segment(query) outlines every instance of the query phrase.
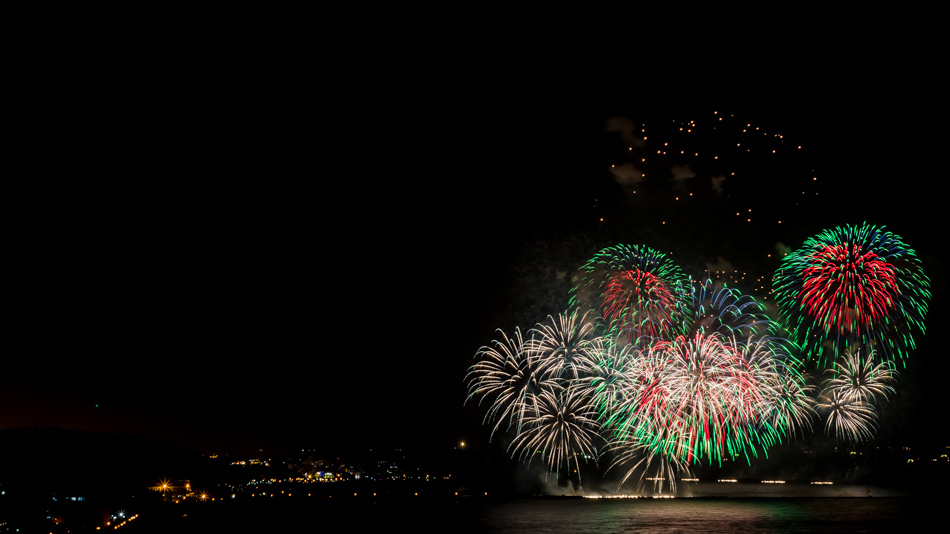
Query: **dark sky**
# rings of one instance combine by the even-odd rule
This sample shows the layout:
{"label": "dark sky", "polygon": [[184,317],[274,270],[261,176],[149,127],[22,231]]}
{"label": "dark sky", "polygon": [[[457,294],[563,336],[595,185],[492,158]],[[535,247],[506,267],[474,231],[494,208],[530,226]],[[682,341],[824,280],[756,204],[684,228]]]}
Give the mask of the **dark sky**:
{"label": "dark sky", "polygon": [[[377,446],[488,442],[488,429],[477,425],[484,411],[464,404],[464,374],[479,346],[490,343],[496,328],[528,327],[565,301],[564,272],[574,269],[601,246],[623,242],[671,250],[687,271],[723,259],[767,276],[774,267],[763,259],[779,241],[793,248],[824,227],[865,221],[887,225],[916,249],[935,285],[927,335],[911,359],[899,406],[919,428],[929,420],[942,352],[937,345],[946,292],[946,248],[939,239],[945,108],[925,79],[884,80],[854,67],[816,84],[802,64],[784,85],[781,69],[725,88],[687,76],[661,86],[631,72],[628,80],[563,69],[534,74],[514,68],[419,65],[367,75],[309,77],[282,64],[271,73],[229,68],[132,69],[118,77],[106,63],[75,68],[76,91],[45,93],[38,121],[24,134],[33,166],[24,171],[23,191],[11,199],[14,216],[8,245],[9,315],[4,371],[0,374],[0,428],[34,425],[141,433],[209,452],[253,450],[257,446]],[[605,132],[609,118],[626,117],[660,135],[675,121],[706,126],[724,115],[781,134],[784,148],[802,144],[802,152],[775,159],[749,155],[740,178],[726,181],[732,200],[768,214],[789,212],[783,228],[735,226],[701,172],[680,190],[668,178],[653,181],[650,200],[634,200],[615,182],[609,166],[630,161],[618,134]],[[789,197],[793,182],[813,172],[821,180],[814,190],[822,196],[796,212]],[[682,209],[668,199],[681,190],[702,194],[702,207]],[[696,149],[722,139],[708,134]]]}

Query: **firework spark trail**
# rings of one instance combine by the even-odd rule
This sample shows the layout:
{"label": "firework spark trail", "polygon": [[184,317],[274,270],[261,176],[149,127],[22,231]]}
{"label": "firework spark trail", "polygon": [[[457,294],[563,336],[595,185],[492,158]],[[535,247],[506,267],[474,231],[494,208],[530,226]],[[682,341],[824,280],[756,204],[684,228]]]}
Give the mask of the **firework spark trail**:
{"label": "firework spark trail", "polygon": [[773,284],[781,312],[793,329],[796,341],[804,347],[808,355],[823,364],[826,358],[823,347],[831,347],[835,358],[839,351],[866,346],[874,347],[878,356],[887,361],[899,359],[903,362],[909,349],[915,348],[913,333],[925,331],[924,322],[931,296],[929,291],[930,283],[915,253],[905,245],[899,236],[866,224],[859,226],[845,226],[826,231],[805,241],[803,247],[785,257],[774,277]]}
{"label": "firework spark trail", "polygon": [[764,385],[763,390],[769,393],[760,409],[765,423],[779,434],[793,437],[799,434],[803,436],[806,429],[811,430],[813,421],[817,415],[812,396],[814,388],[808,385],[806,377],[801,371],[801,362],[789,356],[789,348],[784,339],[779,338],[763,337],[756,342],[745,345],[745,357],[756,370]]}
{"label": "firework spark trail", "polygon": [[653,452],[648,446],[633,444],[626,438],[612,440],[607,448],[615,454],[608,469],[613,469],[619,467],[625,467],[626,469],[620,482],[620,487],[639,472],[638,491],[643,489],[645,481],[653,481],[655,490],[662,491],[665,482],[669,481],[670,490],[675,490],[677,473],[682,477],[690,477],[690,471],[689,466],[681,462],[677,458]]}

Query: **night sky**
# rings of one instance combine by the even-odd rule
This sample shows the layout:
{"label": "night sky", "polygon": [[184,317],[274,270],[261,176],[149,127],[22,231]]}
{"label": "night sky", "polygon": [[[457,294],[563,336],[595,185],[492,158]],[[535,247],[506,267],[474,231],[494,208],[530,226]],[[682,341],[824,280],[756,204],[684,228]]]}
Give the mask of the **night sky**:
{"label": "night sky", "polygon": [[[608,244],[643,244],[669,253],[687,274],[700,277],[709,265],[732,266],[749,274],[735,286],[752,293],[760,276],[768,288],[778,242],[793,249],[823,229],[845,224],[884,224],[916,250],[934,287],[927,326],[883,418],[882,440],[898,436],[947,442],[947,430],[934,425],[944,374],[941,326],[946,317],[945,195],[942,191],[946,109],[926,79],[894,80],[850,68],[817,82],[800,63],[792,81],[782,84],[782,71],[714,91],[688,76],[659,88],[645,75],[623,80],[561,70],[535,74],[462,67],[393,69],[346,80],[276,75],[264,82],[241,71],[215,72],[202,69],[160,77],[147,68],[118,78],[105,65],[77,70],[78,90],[43,107],[41,120],[28,133],[34,166],[25,174],[8,233],[8,340],[0,382],[0,429],[35,425],[142,434],[206,452],[251,452],[261,447],[448,446],[460,440],[487,445],[490,428],[479,425],[485,411],[465,401],[464,374],[479,347],[493,340],[496,329],[529,328],[547,315],[564,311],[570,272]],[[639,163],[629,138],[645,127],[648,147],[668,138],[671,154]],[[610,171],[626,164],[647,175],[640,183]],[[730,144],[741,135],[749,148],[745,155]]]}

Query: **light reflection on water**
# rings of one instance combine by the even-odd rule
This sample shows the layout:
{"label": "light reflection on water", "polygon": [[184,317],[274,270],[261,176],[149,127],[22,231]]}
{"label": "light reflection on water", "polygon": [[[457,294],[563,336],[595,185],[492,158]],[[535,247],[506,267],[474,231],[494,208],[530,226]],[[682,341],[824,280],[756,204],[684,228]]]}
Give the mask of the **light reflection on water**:
{"label": "light reflection on water", "polygon": [[486,507],[479,512],[478,519],[469,531],[492,533],[524,532],[558,534],[633,532],[686,533],[690,532],[735,533],[777,532],[781,533],[816,532],[877,532],[904,531],[916,525],[922,526],[940,514],[938,504],[906,498],[850,499],[799,498],[781,499],[637,499],[625,500],[603,499],[524,500]]}
{"label": "light reflection on water", "polygon": [[[910,495],[907,491],[894,488],[866,485],[834,484],[830,482],[794,483],[786,483],[782,481],[770,481],[766,483],[739,482],[734,481],[716,482],[679,483],[674,493],[675,497],[760,498],[778,497],[785,498],[868,497],[904,497]],[[640,495],[650,497],[654,496],[671,497],[670,489],[663,492],[653,492],[648,488],[641,490]],[[595,497],[600,495],[590,494],[584,496]],[[603,496],[612,496],[608,493]]]}
{"label": "light reflection on water", "polygon": [[[871,488],[872,497],[821,497],[830,487],[812,489],[786,485],[784,492],[812,491],[808,497],[648,498],[627,499],[551,498],[500,500],[470,497],[452,499],[403,497],[354,499],[305,498],[256,502],[224,502],[216,506],[194,504],[187,507],[166,507],[154,510],[135,526],[137,532],[175,533],[240,532],[255,533],[394,532],[399,531],[462,534],[507,534],[511,533],[572,534],[647,533],[809,533],[928,532],[945,530],[950,501],[946,492],[892,497],[878,496],[876,488]],[[841,494],[864,495],[869,490],[863,486],[840,486],[833,490]],[[715,491],[746,492],[749,485],[715,485]],[[697,491],[703,488],[701,484],[692,488]]]}

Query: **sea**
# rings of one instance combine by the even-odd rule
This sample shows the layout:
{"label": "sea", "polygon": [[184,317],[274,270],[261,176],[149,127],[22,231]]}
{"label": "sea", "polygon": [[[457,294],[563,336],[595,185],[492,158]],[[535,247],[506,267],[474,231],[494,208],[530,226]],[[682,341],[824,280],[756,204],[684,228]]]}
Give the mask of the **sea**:
{"label": "sea", "polygon": [[848,533],[945,531],[950,512],[947,494],[907,494],[863,486],[832,488],[787,487],[757,496],[743,495],[738,486],[724,492],[733,494],[668,498],[663,496],[606,498],[571,495],[530,497],[496,500],[483,496],[469,496],[452,499],[414,499],[376,500],[372,498],[321,500],[271,498],[264,500],[173,507],[139,518],[138,524],[129,524],[126,532],[244,532],[253,533],[394,532],[495,533],[590,534],[623,533]]}

